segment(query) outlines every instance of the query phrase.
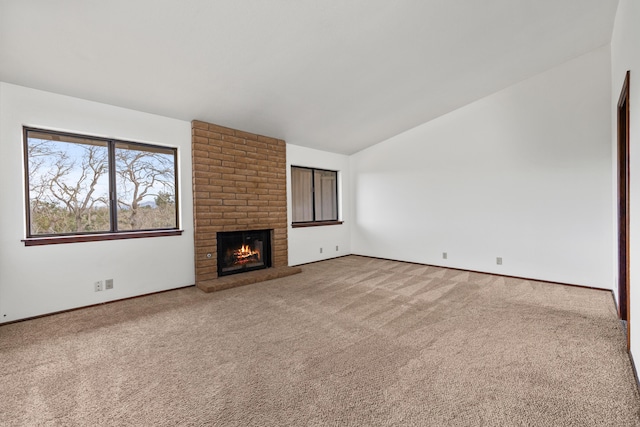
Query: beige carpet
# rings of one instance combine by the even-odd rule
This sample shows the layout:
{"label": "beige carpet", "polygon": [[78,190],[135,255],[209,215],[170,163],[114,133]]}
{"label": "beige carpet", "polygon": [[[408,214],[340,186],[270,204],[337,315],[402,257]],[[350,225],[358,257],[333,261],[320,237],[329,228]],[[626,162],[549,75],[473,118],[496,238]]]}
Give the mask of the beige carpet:
{"label": "beige carpet", "polygon": [[209,294],[189,288],[8,325],[0,326],[0,425],[7,426],[63,425],[166,426],[182,425],[257,426],[639,426],[639,400],[625,346],[625,340],[610,293],[606,292],[352,256],[303,266],[303,274]]}

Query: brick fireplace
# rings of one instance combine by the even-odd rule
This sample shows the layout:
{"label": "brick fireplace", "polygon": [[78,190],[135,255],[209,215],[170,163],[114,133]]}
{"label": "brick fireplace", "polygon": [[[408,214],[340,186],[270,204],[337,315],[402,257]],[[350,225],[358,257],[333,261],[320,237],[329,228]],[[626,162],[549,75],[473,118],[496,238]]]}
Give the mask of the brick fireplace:
{"label": "brick fireplace", "polygon": [[[195,261],[196,286],[208,292],[279,277],[300,272],[299,268],[288,267],[287,236],[286,157],[285,141],[195,120],[192,123],[192,148],[194,215]],[[221,232],[267,230],[271,233],[271,268],[223,277],[218,277],[217,233]]]}

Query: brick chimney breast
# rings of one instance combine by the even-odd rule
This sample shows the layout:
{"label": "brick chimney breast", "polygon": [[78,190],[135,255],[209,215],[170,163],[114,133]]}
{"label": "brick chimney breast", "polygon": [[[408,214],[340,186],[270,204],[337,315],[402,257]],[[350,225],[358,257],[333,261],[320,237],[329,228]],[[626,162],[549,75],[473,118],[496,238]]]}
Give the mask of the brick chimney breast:
{"label": "brick chimney breast", "polygon": [[192,123],[192,155],[193,177],[195,257],[195,269],[196,283],[217,279],[217,249],[216,232],[271,229],[272,267],[286,267],[288,263],[287,242],[286,151],[285,141],[195,120]]}

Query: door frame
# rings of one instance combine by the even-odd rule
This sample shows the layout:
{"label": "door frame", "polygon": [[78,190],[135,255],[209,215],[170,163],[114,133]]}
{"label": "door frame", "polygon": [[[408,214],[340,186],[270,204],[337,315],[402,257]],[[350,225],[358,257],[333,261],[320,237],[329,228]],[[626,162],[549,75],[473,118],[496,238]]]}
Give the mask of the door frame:
{"label": "door frame", "polygon": [[618,195],[618,311],[620,319],[626,321],[627,343],[627,349],[630,350],[630,301],[629,294],[630,282],[629,272],[630,268],[629,239],[629,181],[629,111],[629,93],[630,71],[627,71],[617,106],[617,136],[618,158],[617,173]]}

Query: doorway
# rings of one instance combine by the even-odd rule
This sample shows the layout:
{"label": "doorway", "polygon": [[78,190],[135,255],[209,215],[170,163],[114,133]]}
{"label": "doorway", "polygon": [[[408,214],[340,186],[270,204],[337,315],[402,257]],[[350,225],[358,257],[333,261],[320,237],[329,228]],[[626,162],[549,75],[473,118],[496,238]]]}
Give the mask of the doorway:
{"label": "doorway", "polygon": [[629,243],[629,89],[630,71],[627,71],[618,103],[617,108],[618,162],[618,265],[618,305],[619,317],[626,324],[627,342],[628,351],[630,347],[629,296],[629,268],[630,264]]}

